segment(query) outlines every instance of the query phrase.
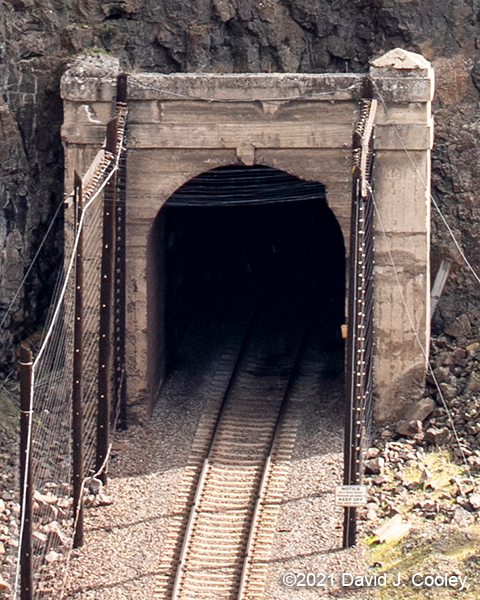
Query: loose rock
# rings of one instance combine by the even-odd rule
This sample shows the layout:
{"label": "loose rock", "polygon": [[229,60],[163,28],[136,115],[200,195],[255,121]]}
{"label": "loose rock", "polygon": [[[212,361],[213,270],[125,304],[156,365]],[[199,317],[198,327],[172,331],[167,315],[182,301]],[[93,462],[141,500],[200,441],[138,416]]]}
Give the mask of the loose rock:
{"label": "loose rock", "polygon": [[61,555],[58,553],[52,550],[45,556],[45,561],[50,564],[56,561],[60,558]]}
{"label": "loose rock", "polygon": [[461,345],[465,343],[472,335],[472,331],[470,321],[466,314],[463,314],[458,317],[445,329],[445,333],[457,339],[457,342]]}
{"label": "loose rock", "polygon": [[480,509],[480,494],[472,494],[469,498],[468,500],[470,505],[474,511],[476,511]]}
{"label": "loose rock", "polygon": [[397,423],[396,430],[399,435],[404,435],[412,437],[422,432],[422,423],[432,412],[435,409],[436,405],[435,401],[431,398],[427,397],[417,402],[408,410],[403,419]]}
{"label": "loose rock", "polygon": [[404,420],[397,423],[397,433],[401,435],[408,436],[412,437],[421,433],[422,431],[422,422],[419,420],[414,420],[408,421]]}
{"label": "loose rock", "polygon": [[441,429],[432,428],[427,429],[425,433],[425,442],[440,445],[446,444],[450,438],[450,431],[445,426]]}
{"label": "loose rock", "polygon": [[367,450],[366,456],[366,460],[375,458],[379,455],[380,451],[379,449],[375,447],[372,447]]}
{"label": "loose rock", "polygon": [[0,576],[0,593],[7,593],[11,591],[12,589],[10,585]]}
{"label": "loose rock", "polygon": [[365,461],[365,474],[379,474],[383,473],[384,468],[385,464],[385,459],[379,456],[378,457]]}
{"label": "loose rock", "polygon": [[453,517],[453,521],[461,527],[464,527],[470,524],[474,519],[472,515],[464,508],[461,506],[456,506],[454,512]]}
{"label": "loose rock", "polygon": [[474,372],[472,372],[469,377],[466,387],[465,391],[470,394],[476,394],[480,393],[480,374],[478,374]]}

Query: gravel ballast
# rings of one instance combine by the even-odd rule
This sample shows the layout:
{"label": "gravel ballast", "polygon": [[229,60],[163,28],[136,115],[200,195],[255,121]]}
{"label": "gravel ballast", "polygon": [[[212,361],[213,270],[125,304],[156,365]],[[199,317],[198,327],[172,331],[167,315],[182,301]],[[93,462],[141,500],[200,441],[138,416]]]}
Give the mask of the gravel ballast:
{"label": "gravel ballast", "polygon": [[[113,501],[113,505],[87,509],[86,514],[86,545],[72,552],[66,597],[78,599],[126,600],[152,598],[161,558],[163,544],[175,513],[175,497],[182,481],[190,450],[206,399],[202,391],[207,389],[215,364],[195,366],[194,372],[176,372],[165,387],[152,417],[148,422],[131,427],[126,433],[116,433],[107,494]],[[289,588],[282,583],[283,574],[290,571],[332,574],[337,581],[342,572],[364,573],[365,560],[360,547],[342,551],[343,510],[334,507],[334,488],[342,482],[343,459],[343,382],[341,377],[325,382],[316,377],[320,383],[312,386],[309,394],[305,395],[299,415],[297,438],[284,497],[277,522],[277,529],[271,553],[265,598],[292,598],[301,588]],[[335,586],[315,589],[336,598],[349,595]]]}

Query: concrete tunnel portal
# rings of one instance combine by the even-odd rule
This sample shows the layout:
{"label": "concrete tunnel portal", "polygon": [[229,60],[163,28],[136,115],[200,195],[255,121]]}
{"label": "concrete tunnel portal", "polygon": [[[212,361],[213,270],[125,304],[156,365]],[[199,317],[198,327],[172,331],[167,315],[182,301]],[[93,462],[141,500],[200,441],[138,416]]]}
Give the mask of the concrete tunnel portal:
{"label": "concrete tunnel portal", "polygon": [[[341,405],[345,405],[344,483],[355,485],[362,481],[362,454],[368,426],[397,421],[423,390],[430,330],[430,157],[433,141],[432,103],[434,88],[433,68],[422,56],[397,48],[371,62],[369,73],[281,74],[121,73],[119,60],[108,56],[100,63],[80,56],[62,77],[64,108],[65,185],[81,196],[78,174],[83,174],[81,189],[98,190],[109,180],[103,200],[105,215],[114,216],[108,203],[116,197],[114,274],[114,334],[98,333],[102,345],[113,337],[115,381],[126,411],[151,410],[158,398],[156,417],[165,416],[151,449],[162,451],[152,465],[160,477],[167,473],[167,494],[174,494],[176,482],[170,475],[186,464],[172,514],[183,514],[204,455],[215,411],[227,427],[219,437],[229,442],[218,453],[219,475],[205,503],[208,529],[212,507],[220,506],[219,522],[248,503],[223,494],[234,485],[225,476],[242,465],[241,480],[255,458],[252,450],[276,407],[289,405],[297,421],[285,435],[293,451],[280,449],[279,470],[294,468],[299,488],[272,488],[275,499],[300,500],[306,520],[312,493],[319,502],[315,528],[330,544],[334,532],[321,519],[331,512],[331,482],[340,480],[340,461],[323,461],[326,451],[341,450]],[[179,590],[183,570],[205,571],[209,583],[212,569],[195,557],[175,574],[164,559],[191,545],[177,537],[179,523],[175,516],[162,552],[159,581]],[[114,245],[102,243],[97,220],[85,219],[85,229],[96,236],[100,244],[85,251],[85,260],[96,266],[102,245],[111,254]],[[85,309],[96,314],[111,303],[98,298],[111,273],[100,272]],[[74,211],[65,211],[65,256],[73,255]],[[355,510],[345,510],[344,542],[355,540]],[[346,320],[345,307],[348,311],[348,352],[339,332]],[[207,535],[222,550],[232,536]],[[239,547],[227,565],[251,553]],[[297,438],[306,453],[294,455]],[[208,544],[195,541],[202,557]],[[100,369],[108,373],[108,360],[100,359]],[[375,180],[369,175],[375,153]],[[346,264],[350,275],[346,301]]]}
{"label": "concrete tunnel portal", "polygon": [[[328,192],[328,204],[341,228],[347,253],[351,230],[352,184],[352,134],[371,103],[369,98],[362,98],[366,82],[365,73],[283,74],[134,73],[127,76],[128,131],[122,175],[125,179],[125,363],[126,383],[131,405],[153,399],[159,382],[164,378],[163,366],[182,336],[181,325],[177,319],[177,339],[166,338],[165,319],[172,328],[172,294],[168,287],[172,248],[162,246],[169,211],[195,211],[194,207],[177,208],[165,203],[191,178],[221,165],[269,165],[308,181],[322,181]],[[431,104],[435,92],[432,65],[422,56],[397,47],[371,62],[368,78],[381,98],[373,124],[375,135],[375,196],[379,218],[373,223],[375,260],[373,278],[375,293],[373,300],[373,385],[374,419],[377,424],[398,421],[422,389],[427,361],[421,347],[429,348],[430,322],[430,212],[430,157],[433,141],[433,121]],[[119,60],[104,56],[105,70],[89,57],[79,57],[63,76],[61,87],[64,105],[65,189],[72,190],[75,171],[87,175],[93,160],[102,161],[106,124],[111,121],[120,70]],[[184,280],[187,269],[175,283],[186,304],[191,286]],[[66,247],[70,248],[73,215],[65,214]],[[259,214],[268,209],[259,205],[251,208]],[[397,274],[392,273],[391,257],[395,260]],[[405,326],[411,314],[414,327]],[[170,237],[174,247],[180,236]],[[98,306],[96,294],[89,303]],[[223,210],[238,210],[234,205]]]}
{"label": "concrete tunnel portal", "polygon": [[221,352],[222,331],[231,330],[245,322],[263,305],[278,313],[271,331],[258,352],[274,354],[282,351],[282,330],[292,311],[308,311],[313,336],[324,359],[318,371],[329,377],[343,372],[344,355],[339,326],[345,321],[345,251],[342,233],[334,215],[328,206],[325,187],[321,183],[305,181],[283,171],[263,166],[231,166],[213,169],[194,177],[175,192],[160,210],[152,227],[148,248],[149,381],[151,389],[159,389],[166,376],[181,363],[194,331],[203,330],[202,352]]}

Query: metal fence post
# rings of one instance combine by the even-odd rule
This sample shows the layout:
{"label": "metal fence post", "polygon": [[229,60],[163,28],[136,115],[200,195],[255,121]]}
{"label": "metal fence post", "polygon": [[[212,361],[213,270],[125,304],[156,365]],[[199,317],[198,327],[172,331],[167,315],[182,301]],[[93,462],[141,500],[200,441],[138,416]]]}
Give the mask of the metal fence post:
{"label": "metal fence post", "polygon": [[[115,249],[114,322],[114,364],[116,416],[119,415],[119,423],[113,423],[124,431],[127,427],[127,412],[125,360],[126,316],[126,282],[125,278],[126,258],[125,230],[126,196],[126,152],[122,150],[120,157],[117,181]],[[127,104],[127,74],[120,74],[117,80],[117,106]]]}
{"label": "metal fence post", "polygon": [[31,447],[28,442],[32,439],[29,431],[32,424],[32,413],[30,409],[30,404],[32,392],[33,374],[33,359],[31,351],[22,345],[20,351],[20,483],[21,513],[24,517],[24,524],[21,541],[20,571],[21,575],[21,600],[32,600],[33,596],[32,547],[32,523],[33,501],[32,464]]}
{"label": "metal fence post", "polygon": [[[345,415],[344,462],[344,485],[351,485],[355,480],[355,440],[354,436],[355,404],[354,398],[356,393],[354,372],[355,368],[355,338],[357,326],[356,312],[357,296],[357,272],[358,238],[357,231],[359,216],[360,178],[357,170],[353,171],[353,181],[350,250],[348,316],[348,330],[345,387],[346,392]],[[357,516],[355,507],[344,507],[343,537],[343,547],[348,548],[356,544],[356,522]],[[354,151],[360,148],[358,139],[354,134],[353,147]]]}
{"label": "metal fence post", "polygon": [[[365,446],[368,442],[371,426],[372,412],[373,292],[373,206],[370,187],[373,175],[373,130],[376,108],[371,80],[367,77],[363,80],[362,101],[359,121],[353,135],[353,180],[351,220],[349,292],[347,356],[346,365],[346,405],[344,459],[344,484],[354,486],[363,484],[364,466],[363,462]],[[354,506],[346,506],[344,514],[343,545],[345,549],[356,544],[356,529],[357,511]]]}
{"label": "metal fence post", "polygon": [[125,185],[126,159],[123,155],[120,159],[118,179],[118,195],[116,207],[116,228],[115,268],[114,313],[114,357],[115,379],[115,402],[119,417],[119,422],[114,424],[123,430],[127,429],[126,385],[125,362],[126,315],[125,246]]}
{"label": "metal fence post", "polygon": [[84,473],[83,458],[83,229],[78,233],[79,226],[83,210],[82,181],[79,175],[75,171],[74,188],[74,201],[76,233],[78,238],[75,267],[75,301],[74,334],[73,377],[72,400],[72,442],[73,496],[74,538],[73,544],[75,548],[82,546],[84,540],[83,517],[82,485]]}
{"label": "metal fence post", "polygon": [[[110,385],[111,369],[111,337],[112,303],[114,255],[115,239],[115,204],[117,181],[117,175],[115,171],[105,188],[104,195],[103,230],[101,274],[100,298],[99,353],[98,376],[98,406],[96,460],[96,471],[100,470],[107,456],[109,439],[109,428],[111,401]],[[107,137],[106,150],[112,154],[116,154],[117,141],[118,117],[114,119],[107,124]],[[105,485],[107,478],[105,469],[99,476]]]}

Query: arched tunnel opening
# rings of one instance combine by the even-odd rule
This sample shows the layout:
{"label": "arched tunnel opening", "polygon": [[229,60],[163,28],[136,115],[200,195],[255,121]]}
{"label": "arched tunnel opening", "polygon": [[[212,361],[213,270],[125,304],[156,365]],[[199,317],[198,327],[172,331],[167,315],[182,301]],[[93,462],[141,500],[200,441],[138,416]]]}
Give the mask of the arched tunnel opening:
{"label": "arched tunnel opening", "polygon": [[324,186],[315,182],[308,182],[276,169],[261,166],[245,167],[232,166],[213,169],[190,180],[171,196],[156,218],[149,243],[149,326],[150,388],[155,391],[168,374],[181,365],[192,350],[189,345],[197,345],[193,352],[216,354],[230,334],[245,325],[257,310],[270,313],[271,327],[264,337],[258,353],[275,355],[282,352],[289,320],[301,313],[305,314],[305,322],[321,356],[319,372],[329,378],[343,372],[344,354],[340,326],[345,320],[345,249],[340,227],[328,205]]}

